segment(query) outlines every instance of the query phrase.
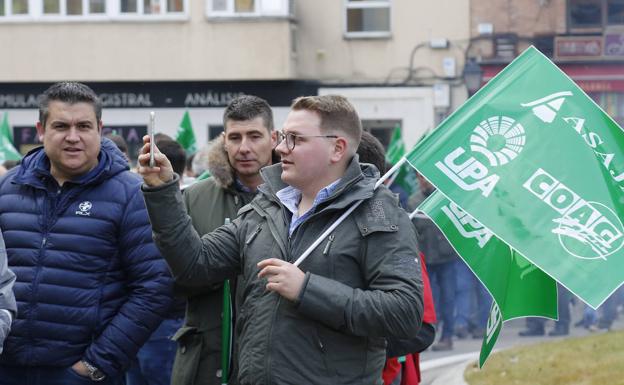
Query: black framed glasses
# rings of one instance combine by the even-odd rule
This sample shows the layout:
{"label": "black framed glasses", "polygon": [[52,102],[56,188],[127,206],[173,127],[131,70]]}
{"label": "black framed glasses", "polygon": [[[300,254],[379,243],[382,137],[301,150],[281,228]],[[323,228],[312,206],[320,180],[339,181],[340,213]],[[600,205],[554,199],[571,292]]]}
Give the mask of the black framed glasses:
{"label": "black framed glasses", "polygon": [[280,131],[277,132],[278,138],[278,143],[285,141],[286,146],[289,151],[292,151],[295,147],[298,138],[338,138],[338,135],[302,135],[291,133],[284,133]]}

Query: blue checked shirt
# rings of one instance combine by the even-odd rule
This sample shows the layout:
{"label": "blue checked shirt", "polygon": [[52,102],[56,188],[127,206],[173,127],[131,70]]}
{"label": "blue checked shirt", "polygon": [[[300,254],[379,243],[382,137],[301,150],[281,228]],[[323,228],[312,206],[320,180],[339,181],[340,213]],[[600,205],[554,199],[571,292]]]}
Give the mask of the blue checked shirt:
{"label": "blue checked shirt", "polygon": [[293,233],[297,226],[307,219],[312,214],[313,214],[317,206],[328,198],[335,189],[340,181],[340,178],[319,191],[314,199],[312,207],[301,216],[298,215],[298,208],[301,198],[301,191],[291,186],[286,187],[278,191],[276,195],[280,201],[292,214],[289,230],[289,237]]}

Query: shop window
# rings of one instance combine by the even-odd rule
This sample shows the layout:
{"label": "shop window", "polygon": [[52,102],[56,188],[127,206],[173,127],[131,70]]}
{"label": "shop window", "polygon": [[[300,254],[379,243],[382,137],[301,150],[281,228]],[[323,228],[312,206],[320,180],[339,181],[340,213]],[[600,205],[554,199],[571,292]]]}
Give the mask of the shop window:
{"label": "shop window", "polygon": [[391,9],[390,0],[346,0],[345,7],[345,36],[351,38],[358,38],[389,37],[391,33]]}
{"label": "shop window", "polygon": [[207,0],[206,5],[207,17],[283,17],[290,16],[292,11],[292,1],[288,0]]}
{"label": "shop window", "polygon": [[624,25],[624,0],[610,0],[607,4],[607,25]]}
{"label": "shop window", "polygon": [[571,32],[578,32],[582,33],[593,32],[601,32],[606,26],[613,25],[624,25],[624,0],[568,0],[567,8],[569,28]]}
{"label": "shop window", "polygon": [[587,94],[609,115],[609,116],[621,126],[624,126],[624,92],[591,92]]}

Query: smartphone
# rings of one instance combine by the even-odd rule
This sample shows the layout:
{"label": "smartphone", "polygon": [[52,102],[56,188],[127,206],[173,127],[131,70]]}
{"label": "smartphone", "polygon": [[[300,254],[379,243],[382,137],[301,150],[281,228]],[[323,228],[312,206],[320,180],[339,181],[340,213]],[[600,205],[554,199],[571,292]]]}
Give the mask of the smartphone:
{"label": "smartphone", "polygon": [[155,167],[155,161],[154,157],[155,151],[155,141],[154,137],[155,133],[155,112],[151,110],[150,115],[150,120],[148,128],[148,134],[150,138],[150,152],[149,167]]}

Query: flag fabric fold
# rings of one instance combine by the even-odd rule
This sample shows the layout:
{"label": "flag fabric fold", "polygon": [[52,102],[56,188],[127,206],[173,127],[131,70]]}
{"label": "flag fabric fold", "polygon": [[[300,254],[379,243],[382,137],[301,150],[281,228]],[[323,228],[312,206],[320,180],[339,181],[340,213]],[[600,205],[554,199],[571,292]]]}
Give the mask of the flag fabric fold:
{"label": "flag fabric fold", "polygon": [[536,49],[531,46],[410,151],[406,159],[450,200],[517,252],[595,309],[624,282],[624,204],[624,131],[556,66]]}
{"label": "flag fabric fold", "polygon": [[499,239],[490,231],[438,191],[435,191],[419,207],[441,230],[457,253],[492,295],[494,301],[486,329],[479,364],[483,366],[495,343],[504,321],[520,317],[535,316],[557,319],[557,290],[555,281],[523,257],[512,250],[509,246]]}
{"label": "flag fabric fold", "polygon": [[[394,129],[386,153],[386,162],[392,165],[397,164],[404,156],[406,152],[402,136],[401,126],[397,125]],[[417,188],[417,183],[414,172],[410,169],[408,165],[402,165],[399,169],[392,177],[390,184],[396,184],[402,188],[409,197]]]}

